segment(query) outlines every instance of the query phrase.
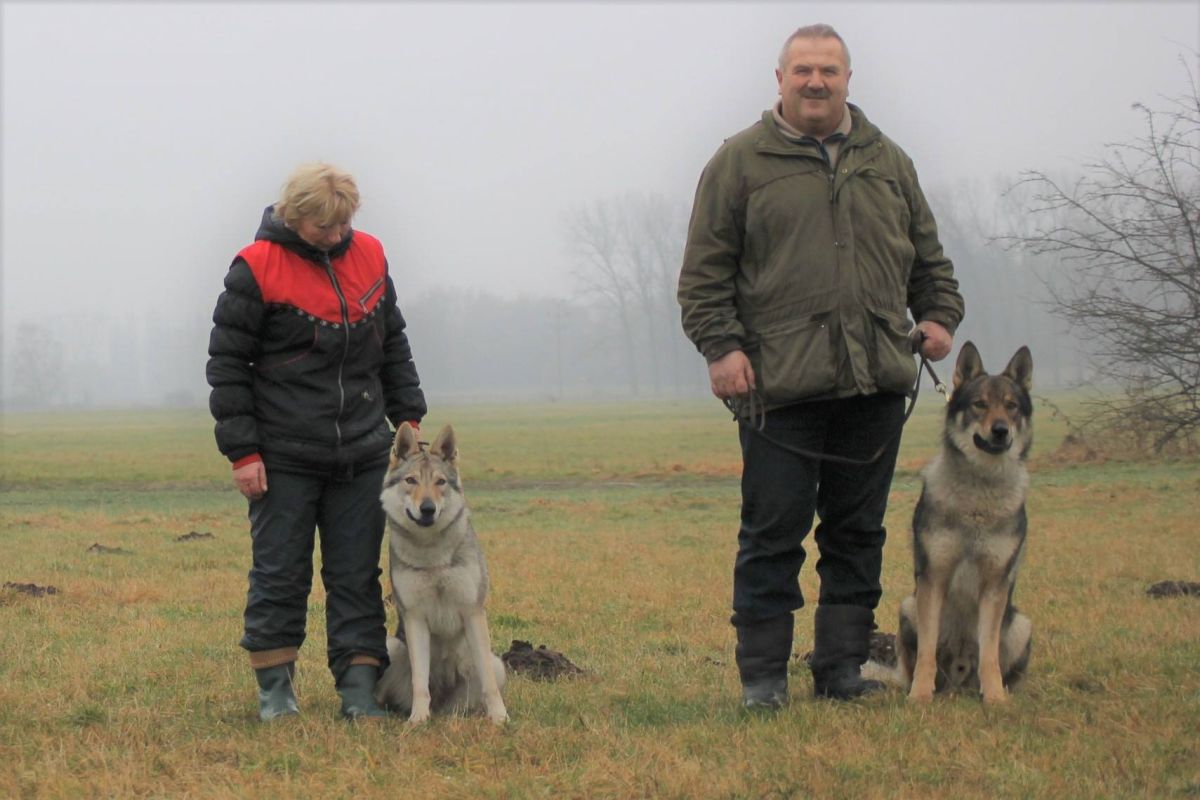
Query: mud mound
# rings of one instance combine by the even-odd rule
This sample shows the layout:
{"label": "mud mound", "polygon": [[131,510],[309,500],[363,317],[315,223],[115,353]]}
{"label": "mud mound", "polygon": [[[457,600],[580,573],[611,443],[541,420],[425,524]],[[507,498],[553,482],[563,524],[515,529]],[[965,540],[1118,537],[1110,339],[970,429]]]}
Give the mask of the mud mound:
{"label": "mud mound", "polygon": [[[897,659],[894,634],[878,632],[872,632],[870,636],[869,649],[869,659],[883,665],[891,667],[896,665]],[[811,666],[812,651],[811,650],[798,657],[800,661]]]}
{"label": "mud mound", "polygon": [[1146,594],[1151,597],[1195,596],[1200,597],[1200,582],[1174,581],[1162,581],[1152,585],[1146,589]]}
{"label": "mud mound", "polygon": [[131,551],[118,547],[109,547],[96,542],[91,545],[85,552],[97,554],[128,555]]}
{"label": "mud mound", "polygon": [[55,586],[41,586],[31,583],[4,582],[3,589],[33,597],[40,597],[57,594],[59,591]]}
{"label": "mud mound", "polygon": [[529,641],[513,640],[509,651],[501,655],[501,659],[507,669],[513,672],[523,674],[534,680],[555,680],[562,677],[572,677],[584,675],[586,671],[575,665],[562,653],[549,649],[544,645],[540,645],[535,649]]}
{"label": "mud mound", "polygon": [[179,536],[174,540],[177,542],[183,542],[204,539],[213,539],[216,537],[210,532],[189,531],[189,533]]}

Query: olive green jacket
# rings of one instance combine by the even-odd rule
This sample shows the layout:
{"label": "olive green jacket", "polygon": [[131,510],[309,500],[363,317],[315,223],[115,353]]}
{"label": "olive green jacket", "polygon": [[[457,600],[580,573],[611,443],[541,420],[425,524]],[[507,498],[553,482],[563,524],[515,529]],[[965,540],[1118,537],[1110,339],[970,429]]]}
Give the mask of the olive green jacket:
{"label": "olive green jacket", "polygon": [[964,306],[950,260],[944,256],[933,217],[909,157],[850,104],[852,126],[834,168],[830,166],[815,141],[795,142],[782,136],[769,109],[756,124],[728,139],[705,167],[696,194],[678,287],[684,331],[710,363],[736,348],[745,351],[754,369],[758,390],[769,407],[802,400],[890,391],[911,393],[917,368],[907,336],[913,325],[907,317],[938,322],[953,334],[962,318]]}

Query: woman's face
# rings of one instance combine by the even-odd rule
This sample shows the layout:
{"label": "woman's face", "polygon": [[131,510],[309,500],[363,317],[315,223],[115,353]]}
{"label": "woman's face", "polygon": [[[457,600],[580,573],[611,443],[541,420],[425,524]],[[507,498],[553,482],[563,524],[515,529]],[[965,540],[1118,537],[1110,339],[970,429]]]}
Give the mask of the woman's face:
{"label": "woman's face", "polygon": [[325,225],[319,224],[310,219],[304,218],[292,227],[297,235],[308,244],[322,251],[328,251],[341,242],[351,229],[350,221]]}

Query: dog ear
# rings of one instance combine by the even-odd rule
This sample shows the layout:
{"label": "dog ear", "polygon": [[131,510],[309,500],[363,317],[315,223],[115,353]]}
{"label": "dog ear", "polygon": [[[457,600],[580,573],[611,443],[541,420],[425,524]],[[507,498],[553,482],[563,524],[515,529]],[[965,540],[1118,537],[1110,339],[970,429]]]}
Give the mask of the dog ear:
{"label": "dog ear", "polygon": [[440,456],[446,461],[451,463],[455,462],[457,455],[456,436],[451,426],[447,424],[438,435],[430,447],[431,452]]}
{"label": "dog ear", "polygon": [[1026,392],[1032,391],[1032,357],[1028,346],[1022,346],[1014,355],[1006,367],[1004,374],[1015,382]]}
{"label": "dog ear", "polygon": [[986,374],[978,350],[970,340],[962,345],[956,364],[953,377],[953,386],[955,390],[979,375]]}
{"label": "dog ear", "polygon": [[408,422],[403,422],[396,432],[390,455],[389,468],[395,467],[399,463],[418,452],[420,447],[416,433]]}

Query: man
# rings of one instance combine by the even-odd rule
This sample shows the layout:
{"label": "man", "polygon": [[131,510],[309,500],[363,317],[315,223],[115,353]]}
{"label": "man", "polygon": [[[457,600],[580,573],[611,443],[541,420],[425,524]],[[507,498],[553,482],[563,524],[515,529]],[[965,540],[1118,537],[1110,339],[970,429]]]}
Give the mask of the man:
{"label": "man", "polygon": [[[743,457],[741,526],[734,575],[732,623],[737,633],[736,655],[746,707],[778,708],[786,702],[794,610],[804,605],[797,578],[806,555],[802,545],[816,515],[820,589],[811,666],[816,696],[849,700],[883,687],[860,677],[878,604],[886,503],[897,454],[905,400],[917,377],[911,342],[919,339],[921,352],[934,361],[945,357],[965,308],[910,158],[847,100],[851,58],[841,37],[827,24],[799,28],[784,44],[776,73],[780,100],[757,123],[727,140],[705,167],[696,194],[678,288],[684,330],[707,360],[713,394],[739,408],[739,434]],[[752,409],[766,410],[765,429],[758,432]]]}

